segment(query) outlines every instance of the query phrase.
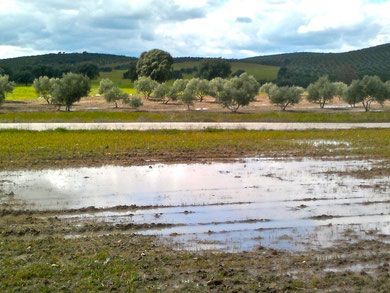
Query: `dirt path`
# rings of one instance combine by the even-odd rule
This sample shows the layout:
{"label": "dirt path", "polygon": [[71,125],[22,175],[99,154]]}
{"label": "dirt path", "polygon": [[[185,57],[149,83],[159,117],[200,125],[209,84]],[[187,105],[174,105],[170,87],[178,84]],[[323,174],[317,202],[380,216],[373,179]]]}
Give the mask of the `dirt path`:
{"label": "dirt path", "polygon": [[141,131],[154,130],[202,130],[210,128],[213,129],[220,129],[231,130],[235,129],[256,130],[299,130],[322,129],[334,130],[343,129],[350,129],[363,128],[367,129],[382,128],[390,128],[390,123],[268,123],[246,122],[241,123],[231,122],[222,123],[206,122],[133,122],[131,123],[0,123],[0,129],[8,129],[31,130],[37,131],[54,130],[60,128],[70,130],[137,130]]}

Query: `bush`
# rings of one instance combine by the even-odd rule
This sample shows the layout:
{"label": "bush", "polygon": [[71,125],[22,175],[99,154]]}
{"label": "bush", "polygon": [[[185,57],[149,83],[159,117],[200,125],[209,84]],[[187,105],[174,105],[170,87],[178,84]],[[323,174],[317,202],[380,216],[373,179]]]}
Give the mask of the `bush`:
{"label": "bush", "polygon": [[131,107],[134,109],[138,109],[139,107],[143,106],[143,102],[141,98],[139,97],[131,97],[131,98],[127,100],[127,102],[130,106]]}

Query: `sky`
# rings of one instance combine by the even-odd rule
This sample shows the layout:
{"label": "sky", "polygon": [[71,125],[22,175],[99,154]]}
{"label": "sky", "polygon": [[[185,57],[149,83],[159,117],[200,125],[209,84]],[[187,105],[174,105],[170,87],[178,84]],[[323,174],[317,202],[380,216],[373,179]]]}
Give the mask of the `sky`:
{"label": "sky", "polygon": [[194,56],[240,58],[252,56],[301,51],[328,52],[339,52],[363,48],[390,42],[390,0],[190,0],[5,0],[0,0],[0,59],[5,58],[54,52],[93,52],[137,56],[144,51],[156,48],[166,50],[174,56]]}

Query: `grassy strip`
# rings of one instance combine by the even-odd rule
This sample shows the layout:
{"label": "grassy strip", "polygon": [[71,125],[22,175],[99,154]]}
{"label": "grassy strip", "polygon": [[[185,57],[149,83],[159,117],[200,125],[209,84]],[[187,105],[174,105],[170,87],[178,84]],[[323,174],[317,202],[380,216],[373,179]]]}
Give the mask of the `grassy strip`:
{"label": "grassy strip", "polygon": [[97,111],[95,112],[22,112],[6,113],[0,114],[0,122],[165,122],[241,122],[336,122],[390,122],[390,111],[380,112],[371,112],[367,113],[359,112],[329,113],[307,112],[279,112],[277,111],[245,114],[213,112],[107,112]]}
{"label": "grassy strip", "polygon": [[[355,129],[353,130],[323,131],[218,131],[214,130],[204,131],[150,131],[146,132],[132,131],[66,131],[62,130],[39,132],[8,130],[0,131],[0,168],[14,168],[55,167],[75,165],[130,164],[142,164],[151,159],[170,162],[179,161],[195,161],[205,159],[227,159],[249,155],[284,156],[319,156],[354,155],[369,158],[383,158],[390,159],[390,129]],[[306,141],[326,140],[350,142],[350,147],[331,145],[316,146]]]}

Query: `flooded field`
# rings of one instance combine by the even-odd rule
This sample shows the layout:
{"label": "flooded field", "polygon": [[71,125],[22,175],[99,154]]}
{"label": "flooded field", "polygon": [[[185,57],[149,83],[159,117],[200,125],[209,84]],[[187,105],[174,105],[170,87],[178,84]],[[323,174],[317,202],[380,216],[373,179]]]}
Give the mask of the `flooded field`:
{"label": "flooded field", "polygon": [[[352,176],[355,171],[369,170],[381,161],[372,160],[322,159],[309,159],[299,160],[260,158],[250,158],[229,163],[193,164],[160,164],[148,166],[83,168],[31,171],[0,171],[0,201],[4,204],[9,204],[13,209],[38,211],[42,212],[42,217],[56,216],[74,226],[93,225],[105,225],[120,228],[121,233],[155,235],[177,247],[191,250],[218,249],[229,251],[240,251],[263,247],[294,251],[329,247],[342,240],[354,241],[376,239],[388,242],[390,234],[390,181],[388,177],[379,177],[364,179]],[[70,232],[65,237],[79,237],[81,233]]]}

